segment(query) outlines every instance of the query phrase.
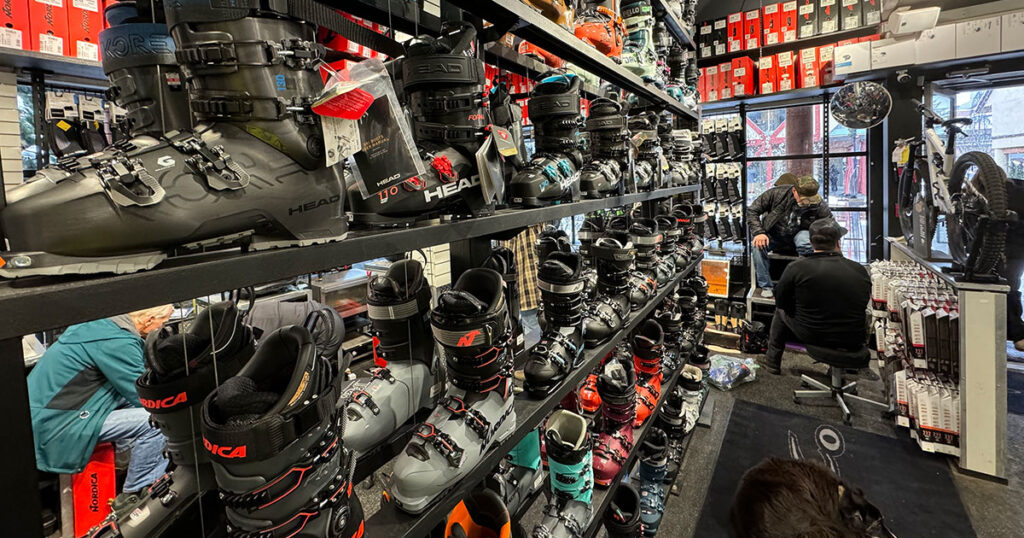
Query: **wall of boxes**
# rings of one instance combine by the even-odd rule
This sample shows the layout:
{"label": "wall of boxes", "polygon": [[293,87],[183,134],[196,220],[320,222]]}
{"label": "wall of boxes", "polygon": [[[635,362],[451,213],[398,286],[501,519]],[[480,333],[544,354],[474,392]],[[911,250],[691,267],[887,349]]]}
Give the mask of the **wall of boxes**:
{"label": "wall of boxes", "polygon": [[104,28],[105,22],[103,15],[104,0],[4,0],[0,15],[0,46],[22,50],[27,50],[91,61],[99,61],[99,32]]}

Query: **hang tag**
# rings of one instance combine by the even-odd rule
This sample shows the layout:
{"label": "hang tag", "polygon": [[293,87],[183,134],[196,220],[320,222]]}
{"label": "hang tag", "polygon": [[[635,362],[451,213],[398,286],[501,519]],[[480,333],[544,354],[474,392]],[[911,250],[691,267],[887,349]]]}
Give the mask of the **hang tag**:
{"label": "hang tag", "polygon": [[345,160],[361,149],[361,143],[357,121],[330,116],[322,116],[321,121],[325,151],[326,166],[330,167]]}
{"label": "hang tag", "polygon": [[518,149],[514,138],[511,132],[504,128],[496,125],[489,125],[491,136],[497,149],[498,153],[504,157],[510,157],[518,154]]}
{"label": "hang tag", "polygon": [[105,116],[102,98],[81,94],[78,97],[78,118],[84,121],[105,121]]}
{"label": "hang tag", "polygon": [[487,137],[475,155],[482,193],[486,202],[502,198],[504,194],[504,179],[500,159],[497,154],[495,138],[493,135]]}
{"label": "hang tag", "polygon": [[46,119],[69,119],[78,117],[78,108],[72,93],[57,91],[46,91]]}
{"label": "hang tag", "polygon": [[312,104],[312,111],[321,116],[339,118],[349,120],[358,120],[364,115],[374,101],[374,97],[368,92],[360,88],[361,81],[341,81],[336,74],[333,74],[321,94]]}

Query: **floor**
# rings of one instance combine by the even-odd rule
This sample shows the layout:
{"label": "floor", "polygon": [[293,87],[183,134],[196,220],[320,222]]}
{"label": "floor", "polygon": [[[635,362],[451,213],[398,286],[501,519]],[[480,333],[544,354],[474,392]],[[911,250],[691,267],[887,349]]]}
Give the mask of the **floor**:
{"label": "floor", "polygon": [[[787,352],[783,364],[783,376],[763,375],[753,382],[739,387],[730,392],[712,391],[710,397],[714,398],[714,414],[710,428],[699,427],[693,432],[694,437],[667,505],[666,514],[659,530],[660,536],[683,537],[693,536],[735,400],[740,399],[793,412],[840,422],[841,416],[837,409],[829,405],[795,404],[792,399],[792,391],[798,388],[800,373],[817,372],[820,379],[825,373],[825,367],[815,364],[803,353]],[[965,476],[953,470],[954,480],[977,535],[983,538],[1020,537],[1020,530],[1024,525],[1024,445],[1024,416],[1009,414],[1008,419],[1008,485]],[[854,412],[853,427],[886,436],[905,436],[906,432],[894,428],[871,407],[853,402],[852,407]],[[859,380],[860,395],[881,401],[881,383],[862,376]],[[878,377],[872,373],[866,377]]]}

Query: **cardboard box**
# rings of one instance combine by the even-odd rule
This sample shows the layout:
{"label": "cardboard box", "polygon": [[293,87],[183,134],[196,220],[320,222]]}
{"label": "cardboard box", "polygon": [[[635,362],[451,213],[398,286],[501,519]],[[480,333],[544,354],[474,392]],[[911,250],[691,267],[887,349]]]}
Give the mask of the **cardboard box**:
{"label": "cardboard box", "polygon": [[776,59],[774,55],[769,55],[761,57],[758,63],[758,81],[760,94],[770,94],[777,91],[777,78]]}
{"label": "cardboard box", "polygon": [[718,81],[717,86],[719,99],[728,99],[733,97],[732,90],[732,65],[730,61],[719,65],[718,68]]}
{"label": "cardboard box", "polygon": [[1010,52],[1024,49],[1024,11],[1002,15],[1001,50],[1004,52]]}
{"label": "cardboard box", "polygon": [[69,0],[68,17],[70,52],[72,57],[85,60],[98,61],[100,60],[98,35],[102,27],[103,18],[101,0]]}
{"label": "cardboard box", "polygon": [[31,50],[50,54],[67,56],[70,52],[70,46],[68,36],[68,26],[67,9],[64,0],[30,0],[30,12]]}
{"label": "cardboard box", "polygon": [[727,50],[728,24],[727,18],[722,18],[714,21],[712,35],[713,55],[721,55],[726,54]]}
{"label": "cardboard box", "polygon": [[969,21],[956,23],[956,58],[968,58],[999,53],[1001,45],[1001,18],[997,16]]}
{"label": "cardboard box", "polygon": [[762,43],[766,46],[781,43],[782,36],[781,29],[781,3],[771,3],[764,5],[762,12],[762,24],[763,36]]}
{"label": "cardboard box", "polygon": [[829,44],[818,47],[818,62],[819,82],[821,86],[825,86],[833,84],[839,80],[835,73],[835,64],[834,59],[836,44]]}
{"label": "cardboard box", "polygon": [[820,86],[819,76],[818,57],[818,49],[814,47],[799,50],[799,88],[810,88]]}
{"label": "cardboard box", "polygon": [[818,34],[817,0],[800,0],[797,9],[797,24],[798,28],[797,35],[798,39],[804,39],[812,37]]}
{"label": "cardboard box", "polygon": [[752,10],[744,13],[744,30],[743,34],[745,49],[748,50],[759,48],[761,43],[761,35],[762,37],[760,10]]}
{"label": "cardboard box", "polygon": [[743,14],[740,12],[730,14],[727,18],[727,50],[729,53],[742,51],[744,49],[743,30]]}
{"label": "cardboard box", "polygon": [[819,34],[826,34],[833,33],[839,30],[839,15],[840,7],[837,0],[818,0],[818,14]]}
{"label": "cardboard box", "polygon": [[699,68],[699,75],[697,87],[699,100],[700,102],[704,102],[706,98],[706,83],[707,77],[706,72],[706,68]]}
{"label": "cardboard box", "polygon": [[854,38],[852,39],[848,39],[839,41],[836,45],[837,46],[841,46],[855,44],[859,42],[859,38]]}
{"label": "cardboard box", "polygon": [[706,101],[711,102],[719,100],[718,93],[718,66],[711,66],[706,68],[706,82],[705,82],[707,93],[707,97]]}
{"label": "cardboard box", "polygon": [[881,34],[873,34],[871,35],[862,37],[856,40],[858,43],[862,43],[874,41],[877,41],[881,39]]}
{"label": "cardboard box", "polygon": [[777,54],[777,91],[785,91],[797,88],[796,54],[792,51],[786,51]]}
{"label": "cardboard box", "polygon": [[713,48],[712,39],[713,31],[713,23],[710,21],[704,21],[700,23],[698,34],[698,42],[699,54],[701,58],[706,58],[713,55]]}
{"label": "cardboard box", "polygon": [[748,57],[743,56],[732,60],[732,93],[734,97],[757,95],[755,83],[754,70],[754,62]]}
{"label": "cardboard box", "polygon": [[956,24],[949,24],[936,27],[930,30],[923,31],[915,42],[917,63],[922,64],[952,59],[956,58]]}
{"label": "cardboard box", "polygon": [[871,51],[871,69],[881,69],[916,64],[916,39],[888,39],[875,41],[870,43]]}
{"label": "cardboard box", "polygon": [[789,42],[794,42],[797,38],[797,0],[792,0],[781,4],[780,15],[781,20],[780,24],[782,35],[781,41],[784,43]]}
{"label": "cardboard box", "polygon": [[864,42],[837,46],[834,52],[835,70],[836,75],[841,77],[850,74],[863,72],[871,69],[871,42]]}
{"label": "cardboard box", "polygon": [[29,0],[2,0],[3,9],[0,9],[0,47],[7,47],[21,50],[25,48],[29,41],[30,22],[29,9]]}
{"label": "cardboard box", "polygon": [[881,23],[881,4],[882,0],[861,0],[862,18],[865,26],[874,26]]}
{"label": "cardboard box", "polygon": [[860,28],[863,24],[862,7],[861,0],[841,0],[841,11],[840,26],[842,30],[850,30]]}

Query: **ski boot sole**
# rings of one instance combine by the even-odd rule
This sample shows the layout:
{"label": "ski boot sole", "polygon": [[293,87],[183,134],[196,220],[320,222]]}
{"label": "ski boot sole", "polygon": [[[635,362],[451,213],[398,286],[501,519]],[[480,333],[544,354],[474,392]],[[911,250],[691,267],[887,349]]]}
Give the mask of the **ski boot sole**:
{"label": "ski boot sole", "polygon": [[100,257],[86,257],[66,256],[42,252],[5,252],[0,259],[7,263],[0,265],[0,278],[15,278],[33,276],[75,274],[97,274],[101,273],[128,274],[151,269],[168,258],[168,254],[159,250],[135,255]]}

